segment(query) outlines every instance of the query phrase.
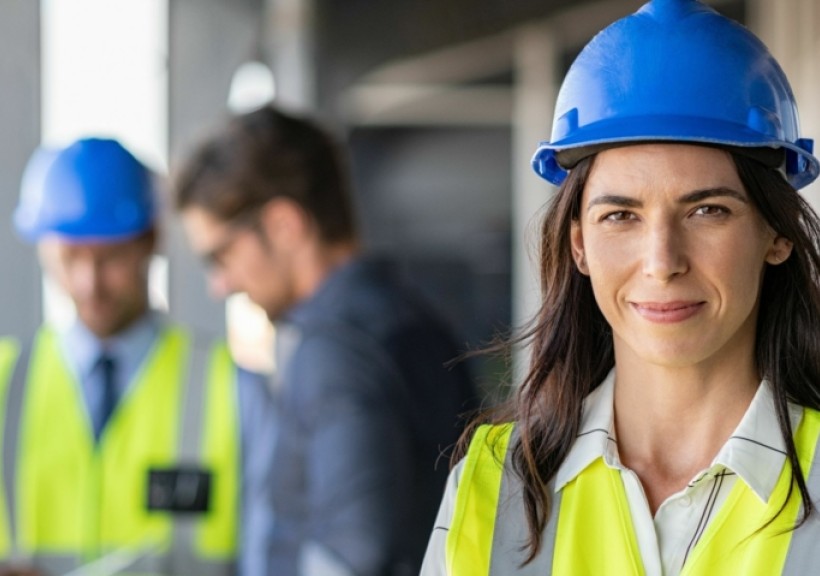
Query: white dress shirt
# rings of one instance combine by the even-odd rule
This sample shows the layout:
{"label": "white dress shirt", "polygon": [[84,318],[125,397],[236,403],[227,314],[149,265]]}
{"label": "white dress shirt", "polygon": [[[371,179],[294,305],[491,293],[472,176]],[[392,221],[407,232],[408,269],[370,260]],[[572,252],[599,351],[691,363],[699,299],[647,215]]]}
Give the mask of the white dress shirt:
{"label": "white dress shirt", "polygon": [[[652,516],[643,488],[636,474],[620,463],[614,425],[614,396],[615,378],[613,370],[599,387],[590,394],[585,401],[580,432],[570,452],[556,474],[554,490],[559,491],[598,458],[603,458],[607,466],[619,470],[623,481],[646,576],[671,576],[679,574],[689,553],[702,535],[737,481],[743,481],[763,502],[767,502],[777,482],[785,461],[785,445],[778,425],[771,388],[767,380],[762,382],[740,423],[708,467],[695,475],[686,487],[666,499]],[[455,498],[463,461],[451,473],[421,571],[421,576],[445,576],[445,544],[455,504]],[[802,416],[802,407],[789,405],[791,426],[796,430]]]}

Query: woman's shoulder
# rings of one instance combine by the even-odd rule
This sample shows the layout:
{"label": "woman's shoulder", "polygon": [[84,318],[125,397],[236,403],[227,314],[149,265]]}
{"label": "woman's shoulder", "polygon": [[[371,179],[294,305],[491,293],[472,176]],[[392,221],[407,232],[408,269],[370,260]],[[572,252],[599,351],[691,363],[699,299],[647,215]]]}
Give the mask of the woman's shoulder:
{"label": "woman's shoulder", "polygon": [[469,463],[471,457],[479,457],[486,454],[494,456],[502,461],[504,460],[509,443],[515,432],[515,424],[512,422],[484,424],[477,427],[473,433],[467,453],[466,459]]}

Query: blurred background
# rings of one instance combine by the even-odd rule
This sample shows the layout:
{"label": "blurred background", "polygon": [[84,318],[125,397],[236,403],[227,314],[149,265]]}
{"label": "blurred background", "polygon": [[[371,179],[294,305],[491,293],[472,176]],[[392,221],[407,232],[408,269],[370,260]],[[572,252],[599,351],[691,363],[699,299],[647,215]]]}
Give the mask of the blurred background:
{"label": "blurred background", "polygon": [[[21,173],[29,155],[38,144],[64,144],[86,134],[118,137],[163,179],[186,150],[231,111],[243,111],[272,98],[289,109],[317,115],[346,143],[366,245],[396,258],[455,326],[465,349],[482,345],[498,331],[523,323],[535,311],[538,295],[534,265],[538,213],[551,188],[532,173],[528,162],[539,140],[549,139],[553,103],[560,80],[581,46],[604,25],[635,10],[642,2],[631,0],[342,0],[1,0],[0,5],[0,247],[0,333],[29,337],[44,317],[63,323],[71,318],[71,308],[42,277],[32,248],[16,241],[11,224]],[[241,295],[221,304],[207,297],[199,264],[191,257],[178,227],[169,214],[162,250],[151,271],[154,303],[188,326],[217,336],[227,329],[237,359],[253,368],[271,370],[271,326]],[[820,138],[820,0],[714,0],[714,8],[746,24],[764,40],[786,70],[798,98],[804,136]],[[503,367],[486,359],[475,366],[486,387]],[[816,207],[820,201],[816,184],[804,192]]]}

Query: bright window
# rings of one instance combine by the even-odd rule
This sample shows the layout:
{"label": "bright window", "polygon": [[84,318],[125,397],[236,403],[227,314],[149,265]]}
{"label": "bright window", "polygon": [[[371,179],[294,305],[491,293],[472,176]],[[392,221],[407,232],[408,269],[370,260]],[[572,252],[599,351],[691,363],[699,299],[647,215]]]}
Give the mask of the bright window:
{"label": "bright window", "polygon": [[[49,146],[66,145],[79,137],[94,136],[112,137],[119,140],[162,178],[167,173],[168,139],[168,0],[41,0],[42,82],[42,143]],[[60,297],[58,289],[45,280],[44,307],[46,319],[59,324],[71,321],[73,313],[69,299]],[[151,292],[154,305],[167,309],[167,260],[158,256],[151,270]]]}

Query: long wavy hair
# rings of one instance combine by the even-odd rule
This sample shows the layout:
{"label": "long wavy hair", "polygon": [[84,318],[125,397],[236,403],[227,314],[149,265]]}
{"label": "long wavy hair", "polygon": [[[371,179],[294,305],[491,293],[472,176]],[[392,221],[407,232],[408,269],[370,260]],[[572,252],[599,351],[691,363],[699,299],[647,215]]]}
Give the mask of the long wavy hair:
{"label": "long wavy hair", "polygon": [[[601,383],[614,366],[613,336],[595,300],[589,278],[577,271],[570,249],[570,227],[579,217],[582,193],[595,157],[591,156],[576,165],[551,201],[541,227],[540,258],[541,306],[529,329],[506,345],[530,345],[531,363],[522,384],[504,405],[478,418],[464,435],[460,453],[466,449],[467,440],[478,424],[515,421],[517,432],[510,443],[512,469],[522,482],[529,537],[525,545],[525,565],[537,557],[550,512],[549,484],[568,454],[579,430],[584,398]],[[753,204],[776,233],[794,242],[791,256],[778,266],[766,266],[761,291],[754,353],[758,372],[772,384],[778,421],[792,472],[791,492],[798,489],[804,506],[798,527],[814,510],[797,456],[787,406],[788,401],[820,410],[820,219],[806,201],[777,171],[743,155],[731,153],[738,174]]]}

